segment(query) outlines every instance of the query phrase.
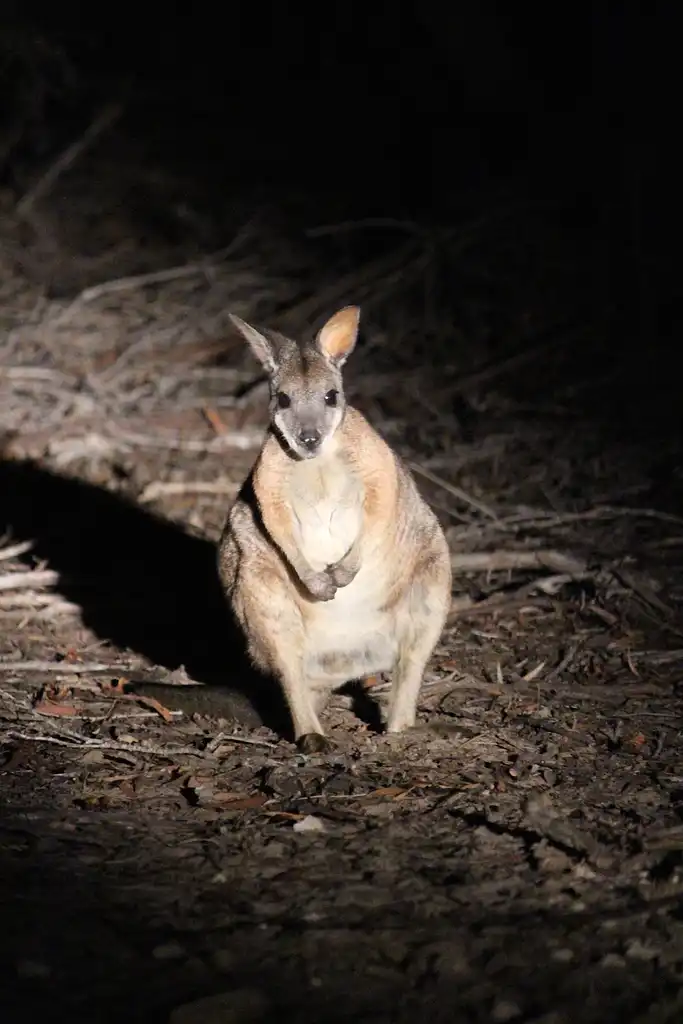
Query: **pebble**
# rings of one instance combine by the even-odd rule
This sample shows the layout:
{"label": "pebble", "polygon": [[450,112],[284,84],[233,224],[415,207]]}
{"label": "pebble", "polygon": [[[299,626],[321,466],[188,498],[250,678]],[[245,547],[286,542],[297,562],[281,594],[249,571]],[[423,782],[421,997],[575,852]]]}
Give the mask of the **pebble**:
{"label": "pebble", "polygon": [[320,819],[312,815],[307,815],[306,817],[294,823],[293,828],[294,832],[322,832],[326,831],[324,822]]}

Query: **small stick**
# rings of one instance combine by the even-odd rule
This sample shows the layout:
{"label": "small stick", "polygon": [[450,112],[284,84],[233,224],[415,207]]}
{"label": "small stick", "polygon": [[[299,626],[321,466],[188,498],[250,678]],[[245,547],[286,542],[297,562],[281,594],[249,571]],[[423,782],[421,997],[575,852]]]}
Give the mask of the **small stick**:
{"label": "small stick", "polygon": [[16,211],[19,216],[24,216],[30,211],[37,201],[44,197],[54,185],[61,174],[71,166],[99,136],[119,118],[123,111],[123,106],[119,103],[107,105],[91,123],[82,136],[63,151],[33,187],[23,197],[17,204]]}
{"label": "small stick", "polygon": [[227,432],[227,428],[216,409],[205,405],[202,409],[202,413],[207,421],[218,436],[224,436]]}
{"label": "small stick", "polygon": [[7,673],[43,672],[78,675],[91,673],[116,675],[131,671],[132,667],[128,666],[100,663],[86,663],[56,662],[37,660],[32,661],[12,662],[0,661],[0,672]]}

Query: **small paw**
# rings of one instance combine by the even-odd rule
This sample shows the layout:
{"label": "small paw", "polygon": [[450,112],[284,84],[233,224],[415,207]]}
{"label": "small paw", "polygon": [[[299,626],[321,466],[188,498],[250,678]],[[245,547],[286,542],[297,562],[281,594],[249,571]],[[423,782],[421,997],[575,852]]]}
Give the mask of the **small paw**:
{"label": "small paw", "polygon": [[308,733],[299,737],[296,742],[298,748],[300,752],[306,755],[311,755],[324,752],[330,749],[330,743],[324,735],[316,733]]}
{"label": "small paw", "polygon": [[333,599],[336,593],[338,586],[326,570],[322,572],[313,574],[304,581],[305,585],[313,597],[323,601],[328,601]]}
{"label": "small paw", "polygon": [[356,576],[360,567],[354,566],[343,566],[340,562],[327,567],[326,572],[331,578],[337,587],[341,588],[349,585]]}

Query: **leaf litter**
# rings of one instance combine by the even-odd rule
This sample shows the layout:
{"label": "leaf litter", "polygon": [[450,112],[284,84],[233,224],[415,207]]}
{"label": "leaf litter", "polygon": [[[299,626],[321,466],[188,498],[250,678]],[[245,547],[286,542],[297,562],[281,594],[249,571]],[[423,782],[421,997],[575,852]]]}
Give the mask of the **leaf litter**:
{"label": "leaf litter", "polygon": [[[4,805],[0,833],[0,895],[14,924],[0,942],[14,971],[2,990],[44,1007],[109,1019],[197,1018],[209,1004],[306,1021],[409,1020],[427,1012],[436,1021],[525,1020],[549,1023],[679,1020],[683,964],[682,707],[683,526],[671,473],[671,493],[658,491],[650,454],[637,437],[607,435],[600,417],[610,391],[597,383],[583,406],[579,383],[601,358],[599,326],[590,321],[563,327],[543,288],[548,239],[530,217],[513,245],[508,228],[461,227],[435,239],[421,229],[387,255],[342,270],[340,225],[299,245],[262,215],[231,229],[206,257],[189,259],[158,245],[155,266],[136,267],[104,243],[98,281],[80,252],[83,226],[61,226],[62,259],[76,275],[67,298],[53,298],[3,250],[0,352],[0,760]],[[198,711],[175,711],[170,699],[128,692],[129,682],[161,682],[185,694],[207,680],[205,625],[211,614],[200,583],[230,501],[253,458],[267,420],[262,382],[248,354],[227,331],[227,312],[296,329],[349,299],[365,307],[365,348],[348,370],[350,396],[406,458],[448,532],[456,582],[451,617],[425,678],[417,730],[391,739],[375,732],[370,709],[387,700],[388,679],[374,679],[362,695],[337,694],[325,717],[335,747],[324,755],[304,759],[272,724],[197,703]],[[457,266],[463,301],[435,332],[428,327],[424,297],[427,280],[447,294]],[[493,340],[493,307],[472,313],[479,284],[495,278],[514,351]],[[679,465],[678,441],[668,439],[659,450],[662,464]],[[83,182],[78,164],[63,185],[75,203]],[[36,203],[32,214],[53,223],[50,195]],[[510,248],[526,248],[524,261],[503,258]],[[4,236],[13,239],[13,216],[3,215]],[[154,956],[171,944],[179,956]]]}

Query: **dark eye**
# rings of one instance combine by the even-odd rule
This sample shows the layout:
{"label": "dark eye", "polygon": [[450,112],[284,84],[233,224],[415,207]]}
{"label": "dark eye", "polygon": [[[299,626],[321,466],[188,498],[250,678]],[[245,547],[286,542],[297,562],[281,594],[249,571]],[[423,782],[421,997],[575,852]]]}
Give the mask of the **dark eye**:
{"label": "dark eye", "polygon": [[279,409],[285,409],[291,406],[291,399],[286,393],[282,392],[278,392],[276,396],[276,403]]}
{"label": "dark eye", "polygon": [[328,406],[334,407],[337,405],[338,395],[338,390],[332,389],[326,393],[324,398],[325,402]]}

